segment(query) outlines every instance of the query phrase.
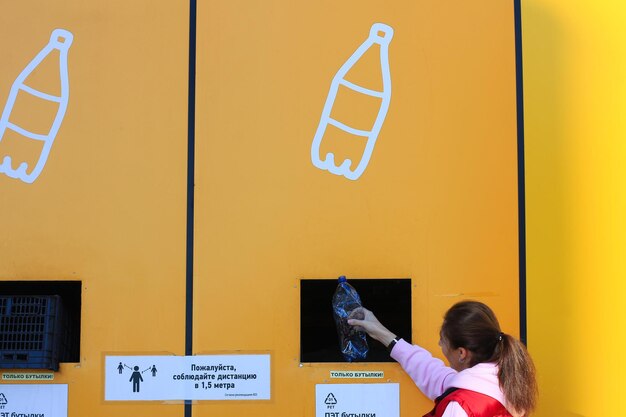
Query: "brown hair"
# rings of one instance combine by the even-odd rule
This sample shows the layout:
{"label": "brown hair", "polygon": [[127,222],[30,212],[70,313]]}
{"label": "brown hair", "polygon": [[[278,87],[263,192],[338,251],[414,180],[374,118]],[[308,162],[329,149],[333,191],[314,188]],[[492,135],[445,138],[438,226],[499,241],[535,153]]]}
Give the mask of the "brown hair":
{"label": "brown hair", "polygon": [[497,363],[499,370],[498,375],[499,383],[507,402],[507,406],[511,407],[515,412],[528,414],[534,410],[536,403],[537,387],[534,364],[524,345],[518,340],[512,336],[502,333],[497,319],[492,310],[485,304],[474,301],[463,301],[454,305],[446,312],[441,330],[441,334],[452,348],[464,347],[472,353],[470,366],[485,362],[492,362]]}

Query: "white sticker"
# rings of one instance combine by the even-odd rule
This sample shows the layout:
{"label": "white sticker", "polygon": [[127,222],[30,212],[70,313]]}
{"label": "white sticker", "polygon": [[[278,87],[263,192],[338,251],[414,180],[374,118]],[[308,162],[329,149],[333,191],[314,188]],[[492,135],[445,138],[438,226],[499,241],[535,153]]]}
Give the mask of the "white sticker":
{"label": "white sticker", "polygon": [[[391,99],[391,79],[388,56],[390,43],[394,32],[390,26],[382,23],[374,23],[370,29],[369,36],[340,68],[333,78],[320,121],[311,146],[311,159],[314,166],[322,170],[327,170],[336,175],[341,175],[351,180],[357,180],[364,172],[369,162],[380,131],[385,120]],[[345,89],[354,93],[366,101],[374,100],[379,101],[379,108],[376,118],[371,121],[371,125],[364,129],[358,129],[334,118],[332,110],[341,89]],[[335,160],[335,155],[332,150],[324,155],[319,154],[322,148],[321,144],[328,126],[341,132],[352,141],[365,141],[363,155],[355,155],[355,160],[345,159],[343,161]],[[379,67],[382,78],[382,90],[378,91],[350,82],[349,72],[362,57],[371,49],[373,54],[378,49]]]}
{"label": "white sticker", "polygon": [[[42,150],[35,164],[18,159],[14,160],[9,147],[0,146],[0,172],[12,178],[17,178],[26,183],[33,183],[41,173],[45,165],[59,129],[63,121],[68,105],[69,97],[68,52],[73,40],[73,33],[63,29],[55,29],[52,33],[48,43],[23,70],[14,81],[0,119],[0,144],[1,144],[6,131],[11,131],[25,143],[36,142],[41,144]],[[56,106],[56,111],[50,114],[52,122],[47,133],[34,132],[36,126],[20,125],[12,123],[12,115],[16,102],[20,103],[20,96],[46,104],[50,109]],[[56,66],[56,70],[46,75],[55,75],[60,77],[54,80],[60,88],[60,95],[51,95],[44,91],[37,90],[29,86],[29,77],[42,71],[49,71]]]}
{"label": "white sticker", "polygon": [[2,384],[0,387],[0,416],[23,416],[67,417],[68,413],[68,384]]}
{"label": "white sticker", "polygon": [[46,372],[44,373],[2,373],[2,380],[9,381],[49,381],[54,380],[54,372]]}
{"label": "white sticker", "polygon": [[270,354],[258,354],[256,355],[211,355],[189,356],[107,356],[105,360],[105,401],[149,401],[160,400],[164,401],[189,400],[270,400]]}
{"label": "white sticker", "polygon": [[351,379],[369,378],[370,379],[380,379],[384,378],[384,371],[334,371],[330,370],[330,378]]}
{"label": "white sticker", "polygon": [[382,384],[316,384],[316,417],[343,417],[347,416],[372,417],[400,417],[399,383],[384,383]]}

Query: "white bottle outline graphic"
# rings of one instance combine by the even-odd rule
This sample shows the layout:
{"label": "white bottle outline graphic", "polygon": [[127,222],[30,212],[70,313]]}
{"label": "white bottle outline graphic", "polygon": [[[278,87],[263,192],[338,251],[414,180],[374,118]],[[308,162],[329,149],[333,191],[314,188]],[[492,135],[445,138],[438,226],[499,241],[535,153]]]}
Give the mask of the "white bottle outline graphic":
{"label": "white bottle outline graphic", "polygon": [[[342,66],[333,78],[318,127],[311,146],[311,159],[314,166],[320,169],[328,171],[336,175],[342,175],[351,180],[357,180],[366,169],[370,159],[377,139],[387,114],[391,98],[391,80],[388,55],[388,48],[394,32],[390,26],[382,23],[376,23],[372,25],[368,37]],[[331,112],[340,86],[344,86],[352,90],[365,95],[380,98],[381,102],[377,117],[370,131],[356,129],[346,125],[330,117]],[[335,158],[332,152],[327,153],[324,160],[320,158],[320,145],[327,127],[330,124],[352,135],[367,138],[367,142],[361,159],[354,170],[350,170],[351,160],[346,158],[340,166],[335,165]],[[346,74],[374,43],[380,44],[380,61],[383,85],[383,91],[376,91],[352,83],[344,79]]]}
{"label": "white bottle outline graphic", "polygon": [[[36,164],[30,173],[26,173],[29,165],[24,161],[16,169],[12,168],[11,156],[5,155],[0,164],[0,172],[10,177],[19,179],[26,183],[33,183],[39,176],[45,165],[52,146],[65,115],[69,99],[69,85],[67,61],[68,52],[73,40],[73,34],[63,29],[54,29],[48,43],[23,70],[15,80],[10,91],[4,110],[0,119],[0,142],[2,141],[5,131],[9,129],[27,138],[44,142],[43,148]],[[49,132],[45,134],[36,134],[16,125],[9,121],[17,96],[20,91],[27,93],[40,99],[58,103],[58,110]],[[61,91],[60,96],[51,95],[37,90],[25,84],[25,80],[46,57],[55,49],[59,51],[59,63]]]}

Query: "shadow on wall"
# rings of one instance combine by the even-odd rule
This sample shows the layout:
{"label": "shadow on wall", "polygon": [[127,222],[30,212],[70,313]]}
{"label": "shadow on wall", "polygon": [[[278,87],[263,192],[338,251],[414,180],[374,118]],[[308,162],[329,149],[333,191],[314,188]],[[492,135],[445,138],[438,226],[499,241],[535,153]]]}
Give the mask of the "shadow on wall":
{"label": "shadow on wall", "polygon": [[566,93],[565,78],[567,69],[564,57],[568,47],[565,29],[560,21],[538,0],[522,1],[524,90],[526,206],[528,326],[528,346],[537,368],[539,388],[539,407],[534,415],[538,417],[584,417],[568,410],[577,393],[573,383],[576,377],[576,361],[568,347],[576,343],[576,331],[571,320],[573,309],[574,289],[570,277],[571,259],[573,252],[572,244],[575,238],[572,233],[569,205],[571,199],[567,161],[568,139],[564,114]]}

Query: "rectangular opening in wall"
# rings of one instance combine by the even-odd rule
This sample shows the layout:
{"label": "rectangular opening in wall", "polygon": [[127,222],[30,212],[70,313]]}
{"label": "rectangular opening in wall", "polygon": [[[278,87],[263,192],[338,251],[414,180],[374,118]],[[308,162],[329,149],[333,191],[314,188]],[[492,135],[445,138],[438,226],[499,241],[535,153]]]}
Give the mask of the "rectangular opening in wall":
{"label": "rectangular opening in wall", "polygon": [[[300,284],[300,362],[305,363],[334,362],[346,362],[340,351],[339,339],[333,315],[332,304],[332,298],[338,284],[337,278],[331,279],[301,279]],[[348,279],[348,283],[354,287],[359,294],[364,307],[374,312],[378,319],[388,328],[406,341],[411,342],[412,333],[411,284],[411,278],[382,278],[378,279]],[[392,362],[386,347],[380,343],[368,337],[369,352],[364,362]]]}
{"label": "rectangular opening in wall", "polygon": [[80,362],[81,296],[81,281],[0,281],[0,369],[47,369],[58,370],[59,362]]}

